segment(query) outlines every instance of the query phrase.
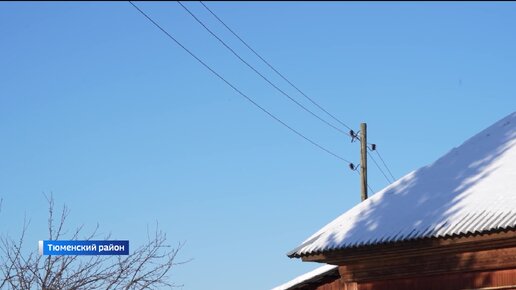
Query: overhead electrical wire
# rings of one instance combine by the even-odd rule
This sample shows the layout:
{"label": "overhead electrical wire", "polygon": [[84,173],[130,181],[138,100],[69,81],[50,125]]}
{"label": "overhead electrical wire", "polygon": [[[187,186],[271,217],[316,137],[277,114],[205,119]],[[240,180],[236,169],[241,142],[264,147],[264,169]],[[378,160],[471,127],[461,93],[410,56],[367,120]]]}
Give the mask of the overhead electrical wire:
{"label": "overhead electrical wire", "polygon": [[253,100],[253,99],[244,93],[240,90],[234,85],[217,72],[174,37],[167,31],[136,5],[132,1],[128,1],[135,9],[156,27],[172,40],[186,52],[195,59],[203,66],[225,83],[235,91],[259,109],[265,113],[270,117],[284,126],[288,129],[308,142],[336,158],[348,163],[352,162],[340,156],[307,137],[300,132],[290,126]]}
{"label": "overhead electrical wire", "polygon": [[194,19],[211,35],[215,38],[238,59],[247,66],[254,72],[258,75],[270,85],[279,92],[297,105],[304,110],[322,122],[341,133],[346,135],[350,134],[332,124],[315,113],[306,107],[280,88],[269,79],[252,65],[244,59],[230,46],[215,33],[201,20],[190,10],[184,5],[179,1],[175,1]]}
{"label": "overhead electrical wire", "polygon": [[[133,3],[129,1],[134,7],[163,32],[173,40],[187,52],[204,66],[227,84],[237,92],[268,115],[316,147],[337,158],[348,163],[352,162],[336,154],[294,129],[277,117],[262,107],[249,97],[224,78],[214,70],[180,43]],[[339,132],[349,136],[351,135],[330,123],[304,106],[281,89],[240,56],[237,52],[205,25],[198,17],[179,1],[177,1],[179,5],[189,13],[196,21],[242,62],[278,91],[300,107],[318,119]],[[330,113],[317,103],[297,87],[258,53],[211,10],[201,1],[199,2],[237,38],[268,66],[295,89],[313,104],[342,125],[351,130],[351,128]],[[389,183],[392,183],[371,154],[367,152],[379,170]],[[378,151],[376,152],[393,180],[396,180]]]}
{"label": "overhead electrical wire", "polygon": [[[392,178],[392,182],[390,180],[389,183],[391,183],[395,181],[396,179],[392,173],[389,167],[384,160],[379,151],[377,148],[377,145],[372,143],[367,143],[367,145],[371,145],[371,151],[375,151],[380,159],[384,167],[388,172],[391,178]],[[387,179],[386,175],[382,170],[378,164],[374,159],[372,155],[369,155],[373,160],[377,166],[378,168],[386,178]],[[351,137],[354,138],[360,139],[361,138],[357,138],[355,134],[354,136]]]}
{"label": "overhead electrical wire", "polygon": [[379,165],[375,159],[369,151],[367,151],[367,153],[368,155],[375,164],[376,166],[385,178],[389,184],[393,182],[393,180],[391,181],[387,176],[380,166]]}
{"label": "overhead electrical wire", "polygon": [[[348,129],[352,130],[349,126],[342,121],[319,104],[298,87],[283,74],[252,47],[237,33],[228,25],[213,11],[202,1],[199,1],[201,5],[247,48],[280,77],[298,92],[302,95],[314,105],[330,117]],[[181,2],[177,1],[193,18],[222,43],[238,57],[242,61],[252,68],[257,73],[265,79],[266,79],[262,74],[258,72],[253,68],[239,56],[222,40],[214,33],[186,7]],[[369,155],[376,165],[379,170],[389,183],[392,183],[370,153]],[[385,167],[394,181],[395,179],[389,168],[377,150],[375,150],[380,158]],[[351,134],[338,129],[338,131],[352,137]],[[313,115],[313,113],[302,106]],[[320,116],[316,116],[317,118],[321,120]],[[323,120],[323,122],[327,123],[327,121]],[[335,129],[333,125],[329,125],[332,127]],[[294,99],[293,101],[297,103]],[[275,85],[271,84],[275,87]]]}
{"label": "overhead electrical wire", "polygon": [[[390,185],[394,181],[394,177],[392,181],[388,178],[384,171],[369,151],[369,150],[374,151],[378,150],[377,149],[377,144],[367,143],[366,146],[366,152],[367,154],[372,160],[378,169]],[[362,141],[361,137],[357,135],[360,132],[355,132],[352,130],[350,130],[351,140],[352,143],[356,140]],[[368,146],[371,145],[371,147]]]}
{"label": "overhead electrical wire", "polygon": [[393,181],[397,179],[393,176],[393,175],[391,171],[382,157],[379,151],[377,149],[375,150],[378,156],[385,167],[390,175]]}
{"label": "overhead electrical wire", "polygon": [[277,74],[297,91],[301,94],[313,104],[333,119],[348,129],[352,130],[351,128],[339,119],[325,109],[300,89],[277,69],[271,64],[254,49],[242,38],[232,29],[219,17],[206,5],[201,1],[199,2],[225,27],[238,39],[252,52]]}

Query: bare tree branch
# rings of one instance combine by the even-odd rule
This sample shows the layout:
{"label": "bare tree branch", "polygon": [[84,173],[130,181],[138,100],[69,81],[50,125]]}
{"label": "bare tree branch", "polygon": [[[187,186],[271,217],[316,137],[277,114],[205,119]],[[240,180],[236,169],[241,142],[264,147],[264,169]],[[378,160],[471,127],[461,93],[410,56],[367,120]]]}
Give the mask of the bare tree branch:
{"label": "bare tree branch", "polygon": [[[179,244],[175,247],[168,246],[166,234],[158,229],[157,224],[153,235],[148,235],[148,241],[143,245],[135,249],[129,256],[93,256],[89,257],[69,256],[42,256],[33,250],[26,255],[23,249],[25,236],[28,228],[29,222],[25,219],[22,231],[19,239],[15,240],[9,237],[0,237],[0,289],[24,290],[29,289],[55,290],[60,289],[86,290],[91,289],[124,289],[128,290],[139,289],[159,289],[181,287],[170,281],[168,275],[173,267],[182,263],[174,262],[183,244]],[[65,226],[69,211],[67,207],[63,206],[56,224],[54,210],[55,206],[53,196],[45,195],[48,205],[48,220],[47,220],[49,240],[57,240],[66,236]],[[75,240],[80,238],[84,226],[79,226],[70,234],[70,239]],[[97,236],[98,224],[94,231],[82,239],[91,240]]]}

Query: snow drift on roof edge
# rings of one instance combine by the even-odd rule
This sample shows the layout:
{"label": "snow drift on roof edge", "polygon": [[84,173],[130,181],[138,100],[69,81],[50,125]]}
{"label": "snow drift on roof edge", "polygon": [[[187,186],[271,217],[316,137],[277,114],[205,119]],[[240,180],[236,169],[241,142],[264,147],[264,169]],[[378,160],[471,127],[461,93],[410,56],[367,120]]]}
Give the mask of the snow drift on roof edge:
{"label": "snow drift on roof edge", "polygon": [[307,281],[321,275],[323,275],[337,268],[337,266],[331,265],[324,265],[304,274],[301,275],[291,280],[286,283],[276,287],[271,290],[287,290],[297,285]]}
{"label": "snow drift on roof edge", "polygon": [[516,138],[516,113],[512,113],[450,151],[432,164],[421,168],[406,175],[340,216],[307,239],[298,247],[289,253],[290,258],[335,249],[428,237],[436,237],[486,231],[496,229],[515,227],[516,223]]}

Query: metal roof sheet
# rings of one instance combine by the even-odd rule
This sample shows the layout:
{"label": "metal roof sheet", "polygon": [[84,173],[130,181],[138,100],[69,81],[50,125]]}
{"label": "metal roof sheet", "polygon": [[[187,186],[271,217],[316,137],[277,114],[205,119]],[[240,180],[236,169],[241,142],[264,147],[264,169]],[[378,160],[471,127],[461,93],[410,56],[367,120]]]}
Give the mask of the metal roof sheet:
{"label": "metal roof sheet", "polygon": [[298,247],[289,253],[289,257],[299,257],[339,249],[426,238],[435,238],[479,233],[507,229],[516,229],[516,112],[508,116],[471,138],[430,165],[421,168],[408,174],[343,214],[308,238]]}
{"label": "metal roof sheet", "polygon": [[286,283],[276,287],[271,290],[283,290],[296,289],[296,287],[300,287],[311,283],[315,280],[321,279],[327,276],[338,275],[338,267],[333,265],[324,265],[304,274],[297,277]]}

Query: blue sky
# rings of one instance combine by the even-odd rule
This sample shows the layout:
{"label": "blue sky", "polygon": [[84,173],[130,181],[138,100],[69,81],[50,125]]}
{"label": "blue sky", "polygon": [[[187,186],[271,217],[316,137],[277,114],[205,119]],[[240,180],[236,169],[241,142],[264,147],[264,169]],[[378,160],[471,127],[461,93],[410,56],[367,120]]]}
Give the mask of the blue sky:
{"label": "blue sky", "polygon": [[[0,196],[4,199],[0,217],[0,233],[17,236],[25,215],[31,218],[27,245],[45,238],[46,205],[43,193],[53,193],[57,204],[70,207],[69,229],[81,224],[90,229],[98,222],[103,232],[138,245],[145,241],[147,226],[158,222],[172,243],[187,241],[178,259],[194,259],[172,271],[172,279],[187,289],[268,289],[318,266],[290,259],[284,254],[332,219],[359,202],[359,180],[347,164],[314,147],[261,112],[210,73],[153,26],[128,3],[17,3],[1,2],[0,9]],[[369,142],[376,143],[396,178],[431,162],[476,133],[515,110],[516,95],[516,3],[473,3],[239,2],[211,2],[206,4],[278,69],[316,101],[354,129],[367,121]],[[292,104],[241,63],[208,34],[176,3],[137,3],[176,38],[243,91],[288,124],[347,159],[359,162],[359,146]],[[263,65],[195,1],[184,4],[269,78],[306,106],[311,105]],[[388,184],[370,161],[369,184],[377,191]]]}

